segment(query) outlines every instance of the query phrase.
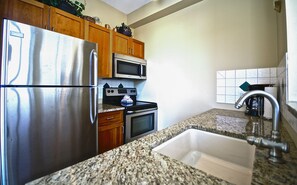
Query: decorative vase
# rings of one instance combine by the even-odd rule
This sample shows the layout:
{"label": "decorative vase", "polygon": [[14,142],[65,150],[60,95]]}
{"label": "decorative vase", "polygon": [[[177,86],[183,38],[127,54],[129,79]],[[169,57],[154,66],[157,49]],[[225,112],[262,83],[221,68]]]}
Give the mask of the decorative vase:
{"label": "decorative vase", "polygon": [[77,14],[76,8],[72,6],[65,0],[61,0],[61,2],[59,6],[58,7],[58,8],[67,12],[74,15],[78,15]]}

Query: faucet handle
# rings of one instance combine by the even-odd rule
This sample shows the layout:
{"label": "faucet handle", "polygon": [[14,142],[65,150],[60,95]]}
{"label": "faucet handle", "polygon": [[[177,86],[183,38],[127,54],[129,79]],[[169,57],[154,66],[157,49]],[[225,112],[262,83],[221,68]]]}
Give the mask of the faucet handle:
{"label": "faucet handle", "polygon": [[289,153],[290,149],[290,145],[289,144],[285,142],[281,142],[280,144],[279,142],[281,150],[286,153]]}
{"label": "faucet handle", "polygon": [[247,142],[252,145],[255,145],[261,147],[270,148],[276,148],[283,151],[283,152],[288,153],[290,151],[290,147],[288,143],[284,142],[277,142],[273,140],[262,138],[263,137],[248,136],[247,138]]}

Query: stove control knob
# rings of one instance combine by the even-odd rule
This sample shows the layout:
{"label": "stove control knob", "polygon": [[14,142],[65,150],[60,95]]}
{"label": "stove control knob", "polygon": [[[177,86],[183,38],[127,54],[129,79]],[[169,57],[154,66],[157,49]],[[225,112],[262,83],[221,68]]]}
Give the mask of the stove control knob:
{"label": "stove control knob", "polygon": [[111,93],[114,93],[114,90],[111,90]]}
{"label": "stove control knob", "polygon": [[110,93],[110,90],[107,90],[107,93]]}

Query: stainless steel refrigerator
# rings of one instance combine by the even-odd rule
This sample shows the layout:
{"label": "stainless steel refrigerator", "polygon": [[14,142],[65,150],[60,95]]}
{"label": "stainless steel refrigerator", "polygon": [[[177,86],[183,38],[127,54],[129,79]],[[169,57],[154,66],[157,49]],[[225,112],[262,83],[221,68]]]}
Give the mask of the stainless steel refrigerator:
{"label": "stainless steel refrigerator", "polygon": [[1,135],[1,172],[2,184],[22,184],[79,162],[96,155],[98,149],[97,136],[97,63],[96,44],[72,37],[9,20],[4,19],[1,68],[1,97],[0,101]]}

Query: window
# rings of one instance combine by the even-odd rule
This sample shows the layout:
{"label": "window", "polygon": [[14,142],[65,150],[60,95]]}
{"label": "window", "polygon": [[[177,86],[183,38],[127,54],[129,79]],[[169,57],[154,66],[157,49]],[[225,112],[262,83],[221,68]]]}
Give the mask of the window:
{"label": "window", "polygon": [[295,0],[286,0],[286,9],[287,29],[287,34],[288,54],[288,89],[287,99],[288,105],[295,109],[297,112],[297,85],[296,81],[297,77],[297,36],[296,32],[297,28],[297,1]]}

